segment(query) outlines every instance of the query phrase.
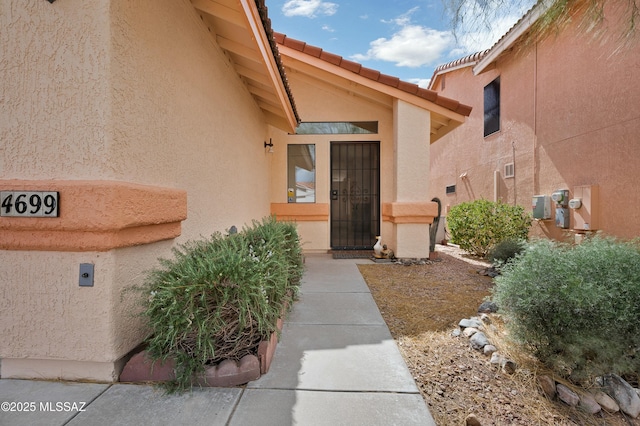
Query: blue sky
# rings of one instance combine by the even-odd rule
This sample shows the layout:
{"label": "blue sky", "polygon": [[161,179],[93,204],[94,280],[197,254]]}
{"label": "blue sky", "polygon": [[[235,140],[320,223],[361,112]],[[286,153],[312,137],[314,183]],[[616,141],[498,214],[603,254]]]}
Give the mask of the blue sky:
{"label": "blue sky", "polygon": [[[489,47],[513,25],[535,1],[526,0],[517,9],[495,20],[492,28],[470,31],[456,39],[450,29],[449,20],[444,11],[442,0],[266,0],[274,30],[341,56],[382,72],[425,87],[437,66]],[[468,2],[472,8],[474,2]]]}

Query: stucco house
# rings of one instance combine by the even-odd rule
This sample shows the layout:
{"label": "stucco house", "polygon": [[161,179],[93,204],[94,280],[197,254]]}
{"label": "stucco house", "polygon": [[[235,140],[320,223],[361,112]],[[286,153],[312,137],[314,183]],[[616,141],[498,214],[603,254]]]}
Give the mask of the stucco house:
{"label": "stucco house", "polygon": [[640,200],[637,184],[640,173],[640,39],[622,39],[628,16],[625,2],[605,2],[603,20],[588,31],[581,24],[583,11],[578,7],[571,22],[559,32],[535,43],[527,38],[532,25],[545,10],[544,1],[533,8],[490,49],[438,67],[435,71],[429,87],[443,95],[457,99],[474,108],[465,125],[454,130],[431,146],[430,195],[440,197],[445,217],[449,208],[459,203],[481,198],[521,205],[536,216],[531,232],[534,236],[573,241],[595,230],[623,238],[633,238],[640,235]]}
{"label": "stucco house", "polygon": [[379,233],[399,257],[427,257],[430,223],[437,212],[429,196],[429,145],[462,124],[472,108],[430,90],[422,89],[272,31],[264,0],[40,0],[34,1],[0,0],[0,268],[0,377],[116,381],[126,355],[142,341],[146,333],[129,289],[143,282],[148,271],[177,244],[271,215],[297,221],[305,251],[371,247]]}

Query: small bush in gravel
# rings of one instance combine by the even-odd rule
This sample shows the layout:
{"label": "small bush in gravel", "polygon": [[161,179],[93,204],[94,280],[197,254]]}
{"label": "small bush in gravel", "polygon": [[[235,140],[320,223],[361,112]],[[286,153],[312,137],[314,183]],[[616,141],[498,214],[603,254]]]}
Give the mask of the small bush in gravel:
{"label": "small bush in gravel", "polygon": [[295,225],[269,218],[244,229],[239,233],[224,236],[218,233],[207,239],[189,242],[174,249],[174,259],[160,259],[161,267],[150,272],[144,290],[148,297],[144,313],[152,332],[146,342],[150,356],[157,360],[176,359],[176,387],[181,390],[190,387],[194,374],[204,370],[205,366],[215,364],[225,359],[238,359],[255,352],[260,341],[266,339],[277,329],[276,323],[285,305],[295,296],[303,271],[301,249]]}
{"label": "small bush in gravel", "polygon": [[508,239],[517,240],[527,240],[532,218],[527,214],[522,206],[489,201],[481,199],[456,205],[452,207],[447,217],[447,223],[454,243],[459,245],[461,249],[478,256],[485,257],[492,248],[500,242]]}
{"label": "small bush in gravel", "polygon": [[514,258],[524,250],[526,245],[526,241],[514,239],[507,239],[498,243],[489,251],[488,258],[491,263],[497,268],[501,268],[506,263]]}
{"label": "small bush in gravel", "polygon": [[494,298],[503,314],[507,316],[510,335],[535,354],[537,358],[561,376],[579,383],[605,373],[615,373],[619,375],[636,374],[640,369],[640,335],[637,331],[640,323],[640,252],[637,242],[623,242],[611,238],[595,237],[576,246],[544,240],[532,243],[516,260],[508,263],[502,268],[502,275],[495,279]]}

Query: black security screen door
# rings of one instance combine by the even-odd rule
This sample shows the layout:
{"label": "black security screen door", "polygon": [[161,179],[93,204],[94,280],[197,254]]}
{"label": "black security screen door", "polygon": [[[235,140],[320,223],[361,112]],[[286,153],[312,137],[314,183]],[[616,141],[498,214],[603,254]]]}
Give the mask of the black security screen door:
{"label": "black security screen door", "polygon": [[380,231],[379,150],[379,142],[331,142],[331,247],[335,250],[372,248]]}

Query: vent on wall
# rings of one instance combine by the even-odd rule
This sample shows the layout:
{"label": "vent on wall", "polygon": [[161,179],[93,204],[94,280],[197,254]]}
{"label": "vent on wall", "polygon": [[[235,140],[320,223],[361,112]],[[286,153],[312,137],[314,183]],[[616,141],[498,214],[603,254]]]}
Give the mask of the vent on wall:
{"label": "vent on wall", "polygon": [[446,194],[454,194],[456,191],[456,185],[448,185],[450,186],[446,186]]}
{"label": "vent on wall", "polygon": [[507,178],[513,178],[515,175],[515,168],[514,163],[506,163],[504,167],[504,177]]}

